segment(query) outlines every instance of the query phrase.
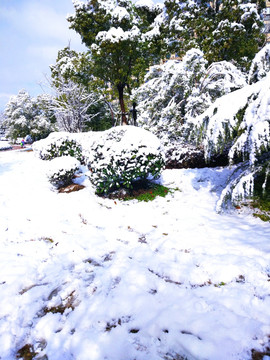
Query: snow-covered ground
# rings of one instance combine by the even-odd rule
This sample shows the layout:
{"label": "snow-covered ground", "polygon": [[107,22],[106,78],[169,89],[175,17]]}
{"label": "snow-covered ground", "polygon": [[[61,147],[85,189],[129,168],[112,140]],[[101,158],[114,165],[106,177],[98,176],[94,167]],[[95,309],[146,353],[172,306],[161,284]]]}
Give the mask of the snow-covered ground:
{"label": "snow-covered ground", "polygon": [[205,169],[167,170],[162,173],[162,183],[176,190],[164,198],[158,198],[148,204],[135,201],[123,202],[97,197],[87,178],[80,179],[86,186],[83,190],[67,194],[60,194],[52,190],[45,176],[45,162],[34,157],[34,153],[13,151],[0,154],[0,360],[14,360],[17,352],[27,344],[32,345],[37,359],[62,360],[170,360],[183,358],[201,360],[238,360],[251,359],[251,348],[261,349],[269,344],[270,323],[270,225],[247,213],[217,214],[214,206],[229,173],[229,169]]}
{"label": "snow-covered ground", "polygon": [[11,144],[7,141],[0,140],[0,151],[3,150],[11,149],[12,147],[12,145],[9,145]]}

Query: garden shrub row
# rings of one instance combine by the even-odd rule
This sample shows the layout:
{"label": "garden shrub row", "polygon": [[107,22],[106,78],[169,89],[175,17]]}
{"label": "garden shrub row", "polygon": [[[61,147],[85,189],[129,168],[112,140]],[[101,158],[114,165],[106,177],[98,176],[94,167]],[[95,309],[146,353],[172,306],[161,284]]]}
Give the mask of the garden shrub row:
{"label": "garden shrub row", "polygon": [[149,132],[141,128],[130,126],[125,127],[119,126],[103,132],[94,133],[92,132],[79,134],[53,133],[49,137],[34,144],[33,149],[40,158],[44,160],[49,160],[48,175],[50,182],[57,187],[67,185],[72,182],[72,178],[79,169],[81,164],[85,164],[90,171],[88,172],[90,180],[95,186],[97,194],[106,194],[120,187],[131,189],[137,180],[154,179],[158,178],[165,164],[164,156],[162,151],[160,142],[156,136]]}

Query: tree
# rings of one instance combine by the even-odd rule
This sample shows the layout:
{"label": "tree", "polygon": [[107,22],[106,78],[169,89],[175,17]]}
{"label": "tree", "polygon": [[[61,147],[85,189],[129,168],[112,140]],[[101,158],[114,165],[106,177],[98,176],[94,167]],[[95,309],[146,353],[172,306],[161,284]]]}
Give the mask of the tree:
{"label": "tree", "polygon": [[223,95],[241,88],[246,85],[245,75],[232,64],[225,61],[213,63],[208,67],[206,67],[207,63],[203,53],[197,49],[191,49],[185,55],[182,60],[169,60],[163,64],[150,67],[149,71],[145,77],[145,81],[134,93],[134,100],[139,103],[138,108],[138,122],[159,136],[163,138],[169,137],[170,139],[182,137],[189,131],[190,118],[194,118],[205,111],[215,100]]}
{"label": "tree", "polygon": [[237,166],[225,189],[223,190],[218,208],[220,210],[227,201],[235,202],[244,198],[249,197],[254,194],[254,191],[257,187],[257,193],[261,195],[270,190],[269,186],[270,182],[270,115],[269,111],[270,93],[270,71],[262,79],[251,85],[248,85],[243,88],[219,98],[202,114],[194,119],[190,119],[194,124],[194,130],[195,138],[199,144],[203,145],[205,153],[205,157],[209,159],[217,154],[226,150],[230,163],[236,163]]}
{"label": "tree", "polygon": [[32,138],[37,139],[43,138],[56,129],[55,124],[55,119],[52,112],[49,109],[52,98],[48,95],[41,95],[36,98],[32,98],[25,90],[20,90],[17,96],[12,96],[7,104],[4,112],[5,118],[3,125],[7,128],[7,134],[11,139],[16,140],[18,136],[23,137],[30,134]]}
{"label": "tree", "polygon": [[167,14],[167,34],[169,46],[169,51],[173,51],[180,54],[193,47],[197,47],[203,51],[209,63],[225,60],[234,62],[244,68],[248,68],[253,58],[265,41],[265,37],[263,33],[263,23],[259,13],[262,7],[263,1],[254,2],[253,0],[249,1],[231,0],[217,0],[212,3],[205,0],[191,2],[187,0],[166,0],[165,3]]}
{"label": "tree", "polygon": [[81,84],[76,83],[71,80],[67,82],[58,80],[58,86],[54,88],[56,92],[56,96],[52,103],[51,109],[54,111],[57,121],[59,128],[64,131],[71,132],[81,132],[89,129],[89,126],[91,129],[91,120],[99,114],[97,113],[92,114],[87,111],[91,106],[95,106],[99,100],[97,94],[92,92],[90,94],[87,90],[86,87]]}
{"label": "tree", "polygon": [[3,132],[4,126],[3,125],[5,118],[4,113],[2,110],[0,113],[0,134],[2,130]]}
{"label": "tree", "polygon": [[205,67],[206,61],[203,57],[203,53],[195,48],[187,52],[182,61],[174,60],[170,60],[162,64],[150,67],[149,71],[146,75],[144,84],[139,87],[134,93],[134,98],[138,104],[138,110],[139,114],[138,121],[159,136],[164,137],[172,137],[179,136],[182,130],[182,126],[185,113],[186,102],[194,87],[198,86],[201,77],[205,75],[206,71]]}
{"label": "tree", "polygon": [[93,66],[90,57],[88,53],[81,52],[77,52],[71,49],[69,45],[62,50],[59,50],[55,65],[50,65],[52,83],[55,88],[63,85],[63,81],[67,83],[71,80],[75,83],[81,84],[87,87],[95,80],[93,76]]}
{"label": "tree", "polygon": [[[67,47],[59,51],[57,59],[55,64],[50,66],[51,72],[51,78],[50,85],[57,93],[61,93],[64,86],[66,91],[76,85],[80,88],[78,95],[81,94],[81,90],[84,89],[84,93],[89,92],[89,99],[95,97],[95,101],[92,101],[90,105],[87,109],[87,114],[90,120],[91,117],[91,123],[85,122],[84,130],[89,130],[89,129],[97,131],[107,129],[111,127],[114,121],[114,111],[110,99],[108,90],[105,83],[93,76],[93,64],[88,53],[79,53],[71,49],[68,45]],[[63,97],[62,99],[62,105],[63,103]],[[75,92],[73,95],[76,96]]]}
{"label": "tree", "polygon": [[93,66],[93,75],[107,83],[109,83],[117,94],[121,111],[122,123],[127,124],[125,100],[124,99],[124,92],[126,89],[130,92],[131,88],[138,84],[149,64],[158,58],[159,41],[159,23],[154,21],[162,12],[162,8],[157,5],[148,6],[144,4],[135,6],[130,0],[89,0],[85,3],[78,1],[74,1],[75,14],[69,17],[70,27],[80,34],[83,42],[89,49]]}

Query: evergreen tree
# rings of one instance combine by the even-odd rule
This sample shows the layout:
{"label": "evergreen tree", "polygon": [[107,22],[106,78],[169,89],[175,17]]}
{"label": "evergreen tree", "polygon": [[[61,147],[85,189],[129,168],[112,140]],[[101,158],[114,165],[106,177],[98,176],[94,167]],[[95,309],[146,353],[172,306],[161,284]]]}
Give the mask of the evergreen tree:
{"label": "evergreen tree", "polygon": [[237,90],[245,86],[246,82],[245,75],[232,64],[225,61],[213,63],[208,67],[203,53],[197,49],[191,49],[185,55],[182,60],[169,60],[163,64],[150,67],[149,71],[145,77],[145,81],[133,94],[134,99],[138,104],[138,123],[153,132],[160,137],[164,138],[168,137],[171,139],[185,137],[189,134],[192,128],[190,119],[194,119],[201,114],[218,98],[224,95]]}
{"label": "evergreen tree", "polygon": [[94,79],[92,73],[92,64],[91,59],[88,53],[78,52],[71,49],[69,45],[62,50],[59,51],[55,64],[50,66],[52,82],[55,87],[57,87],[65,81],[67,82],[72,81],[76,83],[81,84],[88,87]]}
{"label": "evergreen tree", "polygon": [[169,46],[169,51],[181,54],[187,50],[195,46],[202,50],[209,63],[225,60],[234,62],[244,68],[248,68],[255,55],[263,44],[265,39],[263,32],[263,24],[259,13],[263,6],[263,0],[257,3],[253,1],[227,0],[216,0],[212,2],[201,0],[190,1],[186,0],[166,0],[165,3],[167,14],[166,27]]}
{"label": "evergreen tree", "polygon": [[93,75],[111,85],[118,95],[119,103],[121,111],[122,123],[127,123],[124,93],[126,89],[130,92],[131,88],[138,84],[149,64],[158,58],[157,54],[159,33],[158,24],[155,20],[162,12],[161,6],[155,5],[148,6],[144,4],[135,5],[129,0],[89,0],[85,3],[80,1],[74,1],[75,13],[67,19],[71,24],[71,28],[80,34],[83,42],[89,49],[93,66]]}
{"label": "evergreen tree", "polygon": [[48,95],[41,95],[36,98],[32,98],[25,90],[20,90],[17,96],[12,96],[6,106],[4,114],[5,118],[3,124],[7,129],[8,138],[9,137],[15,141],[18,137],[24,137],[29,134],[34,139],[38,139],[46,137],[51,132],[56,130],[55,122],[55,118],[53,114],[49,109],[52,98]]}

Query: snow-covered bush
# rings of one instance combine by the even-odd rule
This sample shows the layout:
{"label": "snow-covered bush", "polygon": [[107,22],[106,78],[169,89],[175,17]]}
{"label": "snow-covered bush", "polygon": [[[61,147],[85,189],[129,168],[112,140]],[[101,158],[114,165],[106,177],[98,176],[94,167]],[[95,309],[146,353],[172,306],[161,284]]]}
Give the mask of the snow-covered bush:
{"label": "snow-covered bush", "polygon": [[121,186],[128,188],[132,188],[134,181],[141,179],[147,179],[150,175],[154,178],[158,177],[164,165],[164,160],[160,143],[156,136],[143,129],[131,126],[123,127],[119,126],[106,131],[100,134],[92,143],[88,150],[88,157],[87,161],[90,168],[90,179],[96,187],[96,192],[100,194],[107,193],[112,190]]}
{"label": "snow-covered bush", "polygon": [[200,168],[206,166],[205,162],[203,149],[186,142],[181,142],[173,141],[175,142],[164,143],[165,163],[166,169],[189,168]]}
{"label": "snow-covered bush", "polygon": [[189,50],[182,61],[174,60],[170,60],[161,65],[152,66],[146,75],[144,84],[134,92],[133,96],[138,105],[138,123],[153,132],[161,138],[165,135],[169,137],[177,137],[182,131],[181,125],[185,112],[186,99],[190,94],[192,90],[200,80],[201,77],[205,75],[205,68],[206,62],[201,51],[195,49]]}
{"label": "snow-covered bush", "polygon": [[165,64],[151,67],[145,78],[145,83],[134,92],[134,98],[138,104],[138,123],[142,126],[151,131],[161,138],[167,137],[170,139],[177,140],[181,137],[185,138],[189,132],[190,118],[194,118],[204,112],[215,100],[221,96],[241,88],[246,85],[245,75],[240,72],[234,65],[225,61],[214,63],[206,69],[206,61],[201,51],[197,49],[192,49],[187,52],[182,61],[174,60],[169,60]]}
{"label": "snow-covered bush", "polygon": [[0,139],[0,151],[3,150],[7,150],[12,149],[12,146],[6,141],[1,141]]}
{"label": "snow-covered bush", "polygon": [[200,84],[200,88],[201,92],[207,91],[209,93],[212,102],[218,98],[224,95],[239,89],[247,85],[246,78],[244,74],[233,64],[227,61],[223,61],[212,63],[207,69],[206,76],[202,80]]}
{"label": "snow-covered bush", "polygon": [[220,98],[206,111],[194,121],[194,128],[197,132],[194,136],[204,145],[206,159],[210,160],[213,155],[227,148],[228,156],[231,164],[243,160],[247,161],[248,166],[241,164],[236,176],[231,179],[226,191],[224,189],[223,200],[228,197],[234,201],[237,193],[240,198],[252,195],[254,187],[254,180],[256,183],[256,176],[264,174],[266,183],[269,177],[268,165],[269,157],[265,156],[270,151],[270,72],[262,80]]}
{"label": "snow-covered bush", "polygon": [[52,184],[58,188],[62,186],[65,186],[71,184],[75,174],[79,169],[80,165],[79,161],[73,157],[69,156],[64,156],[60,158],[55,158],[48,162],[47,176],[51,184]]}
{"label": "snow-covered bush", "polygon": [[208,159],[213,153],[221,151],[224,147],[229,145],[230,149],[229,154],[230,162],[234,161],[235,156],[245,159],[249,159],[253,165],[256,161],[256,156],[269,149],[270,143],[270,137],[269,133],[270,125],[270,73],[259,82],[245,87],[233,93],[224,96],[220,98],[206,111],[200,116],[196,118],[196,125],[202,133],[203,143]]}
{"label": "snow-covered bush", "polygon": [[33,145],[33,149],[38,155],[42,160],[50,160],[59,157],[66,156],[70,156],[74,157],[83,163],[82,146],[76,139],[76,137],[68,133],[62,132],[57,132],[55,133],[51,133],[47,138],[34,143]]}
{"label": "snow-covered bush", "polygon": [[266,195],[266,189],[269,189],[270,179],[270,161],[268,160],[270,156],[270,151],[266,155],[259,159],[255,166],[250,166],[249,160],[237,165],[232,174],[229,178],[225,187],[222,192],[216,208],[218,212],[220,212],[232,204],[236,204],[244,199],[247,199],[254,195],[261,197]]}
{"label": "snow-covered bush", "polygon": [[192,89],[186,101],[184,121],[188,121],[190,117],[195,117],[203,113],[215,100],[224,95],[239,89],[243,87],[247,84],[245,75],[234,65],[226,61],[212,63],[207,69],[204,76],[200,78],[200,81]]}
{"label": "snow-covered bush", "polygon": [[267,44],[266,46],[259,51],[252,62],[249,73],[248,79],[248,83],[251,84],[256,82],[260,80],[267,75],[270,71],[270,44]]}

